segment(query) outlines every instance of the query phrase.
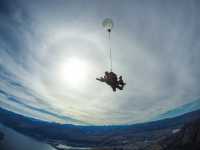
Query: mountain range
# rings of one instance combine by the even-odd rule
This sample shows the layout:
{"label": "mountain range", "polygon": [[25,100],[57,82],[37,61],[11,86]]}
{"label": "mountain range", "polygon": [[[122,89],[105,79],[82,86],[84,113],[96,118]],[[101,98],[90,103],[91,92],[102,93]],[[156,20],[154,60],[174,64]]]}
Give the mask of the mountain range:
{"label": "mountain range", "polygon": [[4,109],[0,108],[0,122],[6,126],[11,128],[25,135],[27,135],[41,141],[48,143],[56,148],[60,144],[73,146],[77,147],[91,147],[95,148],[102,147],[100,148],[113,147],[123,147],[127,149],[131,148],[135,149],[155,144],[155,143],[173,135],[175,133],[182,129],[185,125],[197,120],[200,120],[200,110],[193,111],[180,116],[174,118],[170,118],[146,123],[135,124],[131,125],[105,126],[84,126],[68,124],[61,124],[52,122],[48,122],[27,117],[20,115]]}

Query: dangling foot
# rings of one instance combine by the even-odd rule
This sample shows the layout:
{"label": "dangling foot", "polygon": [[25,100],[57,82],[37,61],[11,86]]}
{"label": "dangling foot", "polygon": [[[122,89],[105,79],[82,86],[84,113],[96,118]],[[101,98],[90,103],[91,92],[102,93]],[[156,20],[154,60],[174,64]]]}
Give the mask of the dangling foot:
{"label": "dangling foot", "polygon": [[112,86],[113,92],[116,92],[116,88],[114,86],[113,88]]}
{"label": "dangling foot", "polygon": [[119,85],[122,85],[117,87],[121,90],[123,90],[123,89],[126,84],[127,83],[124,83]]}
{"label": "dangling foot", "polygon": [[123,90],[123,87],[122,86],[118,86],[117,87],[119,90]]}

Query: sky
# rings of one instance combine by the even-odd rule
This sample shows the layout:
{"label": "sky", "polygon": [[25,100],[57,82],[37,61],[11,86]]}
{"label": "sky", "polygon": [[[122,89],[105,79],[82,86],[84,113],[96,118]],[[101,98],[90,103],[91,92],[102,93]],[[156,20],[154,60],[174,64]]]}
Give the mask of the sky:
{"label": "sky", "polygon": [[[176,110],[185,106],[184,111],[188,112],[193,110],[190,104],[200,104],[200,71],[199,67],[200,61],[200,35],[200,4],[198,0],[170,0],[166,1],[158,0],[122,0],[42,0],[0,0],[0,107],[26,116],[48,121],[71,124],[92,125],[108,125],[131,124],[150,121],[156,118],[163,118],[162,114],[166,115],[167,112],[171,112],[168,117],[177,115]],[[105,30],[102,26],[102,21],[106,18],[112,18],[114,25],[111,34],[111,43],[113,59],[113,71],[122,76],[127,84],[123,91],[112,92],[112,90],[109,86],[94,79],[103,75],[106,70],[109,70],[109,57],[107,35]]]}

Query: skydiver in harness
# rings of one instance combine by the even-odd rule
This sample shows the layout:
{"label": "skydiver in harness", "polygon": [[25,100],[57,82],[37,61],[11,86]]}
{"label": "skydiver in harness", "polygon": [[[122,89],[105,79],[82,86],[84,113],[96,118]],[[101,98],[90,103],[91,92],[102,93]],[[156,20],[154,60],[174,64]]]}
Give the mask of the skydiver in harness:
{"label": "skydiver in harness", "polygon": [[110,71],[112,72],[107,72],[106,70],[104,77],[96,78],[98,81],[104,82],[110,86],[111,86],[114,92],[117,90],[115,89],[123,90],[123,88],[126,84],[124,82],[121,75],[119,78],[119,81],[117,77],[117,76],[114,72]]}

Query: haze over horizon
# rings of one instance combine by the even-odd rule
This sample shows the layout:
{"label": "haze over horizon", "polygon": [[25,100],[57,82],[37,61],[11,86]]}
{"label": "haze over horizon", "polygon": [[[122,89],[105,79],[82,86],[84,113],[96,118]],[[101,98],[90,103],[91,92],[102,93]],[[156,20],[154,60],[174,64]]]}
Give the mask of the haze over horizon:
{"label": "haze over horizon", "polygon": [[[174,111],[166,116],[171,117],[180,113],[180,108],[183,107],[184,112],[190,112],[200,104],[200,71],[199,67],[200,61],[200,46],[199,42],[200,38],[199,34],[200,30],[200,3],[196,0],[189,1],[185,0],[180,1],[176,0],[163,1],[161,0],[144,1],[138,0],[133,1],[129,0],[119,1],[121,0],[88,0],[84,1],[78,0],[61,0],[57,1],[51,0],[45,0],[41,1],[37,0],[4,0],[0,2],[0,107],[27,116],[49,121],[53,121],[62,123],[79,124],[106,125],[131,124],[141,122],[151,121],[156,118],[162,118],[167,112]],[[118,75],[122,75],[127,85],[123,91],[112,92],[110,87],[95,80],[96,77],[102,76],[105,71],[109,69],[108,50],[108,44],[106,40],[106,33],[102,26],[102,21],[106,18],[112,18],[114,22],[114,26],[111,37],[111,44],[113,52],[113,69]]]}

